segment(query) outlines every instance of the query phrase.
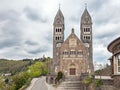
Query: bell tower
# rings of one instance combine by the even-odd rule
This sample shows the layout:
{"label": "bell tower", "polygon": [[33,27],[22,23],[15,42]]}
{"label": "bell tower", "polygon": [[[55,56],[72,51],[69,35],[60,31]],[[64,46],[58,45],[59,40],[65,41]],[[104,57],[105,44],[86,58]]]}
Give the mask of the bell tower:
{"label": "bell tower", "polygon": [[94,74],[93,59],[93,52],[92,37],[92,20],[90,15],[87,9],[87,7],[86,7],[82,15],[81,20],[81,26],[80,24],[81,28],[80,26],[81,33],[81,37],[80,35],[82,41],[86,47],[88,52],[87,55],[87,70],[90,74]]}
{"label": "bell tower", "polygon": [[54,69],[53,73],[57,73],[59,71],[59,67],[60,61],[59,62],[60,58],[60,48],[62,44],[64,41],[64,17],[60,8],[59,6],[59,8],[56,15],[54,19],[53,28],[53,71]]}

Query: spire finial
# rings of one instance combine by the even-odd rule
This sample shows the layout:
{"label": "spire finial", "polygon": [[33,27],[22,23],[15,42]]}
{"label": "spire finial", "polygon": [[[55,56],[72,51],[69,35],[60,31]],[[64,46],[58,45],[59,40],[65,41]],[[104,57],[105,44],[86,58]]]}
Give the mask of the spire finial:
{"label": "spire finial", "polygon": [[61,5],[59,2],[59,8],[60,10],[60,5]]}
{"label": "spire finial", "polygon": [[85,3],[85,7],[87,10],[87,3]]}

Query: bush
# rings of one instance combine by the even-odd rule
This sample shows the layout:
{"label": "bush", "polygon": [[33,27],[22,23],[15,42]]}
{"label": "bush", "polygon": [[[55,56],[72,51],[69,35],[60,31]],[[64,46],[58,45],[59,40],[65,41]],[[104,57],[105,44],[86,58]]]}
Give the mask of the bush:
{"label": "bush", "polygon": [[58,81],[63,78],[63,74],[60,70],[57,75],[57,78],[56,78]]}
{"label": "bush", "polygon": [[98,88],[100,86],[103,85],[103,83],[101,79],[100,80],[96,80],[96,81],[95,83]]}
{"label": "bush", "polygon": [[15,89],[16,90],[17,90],[23,86],[24,84],[28,82],[30,76],[29,75],[27,72],[22,72],[22,73],[15,75],[13,78]]}
{"label": "bush", "polygon": [[87,80],[89,85],[90,84],[92,83],[92,77],[90,76],[88,76]]}

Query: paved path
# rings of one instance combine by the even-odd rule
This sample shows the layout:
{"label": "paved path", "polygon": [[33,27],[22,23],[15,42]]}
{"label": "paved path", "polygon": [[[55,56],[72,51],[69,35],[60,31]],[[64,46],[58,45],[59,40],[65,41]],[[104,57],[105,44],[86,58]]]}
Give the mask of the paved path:
{"label": "paved path", "polygon": [[52,85],[47,84],[46,81],[46,77],[41,77],[39,78],[35,78],[32,80],[30,86],[25,90],[55,90],[54,86],[53,88]]}

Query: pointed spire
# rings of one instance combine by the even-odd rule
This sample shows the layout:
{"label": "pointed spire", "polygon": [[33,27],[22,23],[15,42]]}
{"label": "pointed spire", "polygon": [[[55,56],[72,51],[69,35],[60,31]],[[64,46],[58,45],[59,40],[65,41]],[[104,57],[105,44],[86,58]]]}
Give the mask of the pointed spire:
{"label": "pointed spire", "polygon": [[62,12],[60,8],[60,4],[59,3],[59,8],[56,15],[54,19],[54,25],[57,21],[58,20],[62,23],[60,24],[64,24],[64,17]]}
{"label": "pointed spire", "polygon": [[81,23],[90,23],[88,24],[92,23],[92,20],[90,15],[87,9],[87,4],[85,4],[85,9],[82,15],[81,19]]}

